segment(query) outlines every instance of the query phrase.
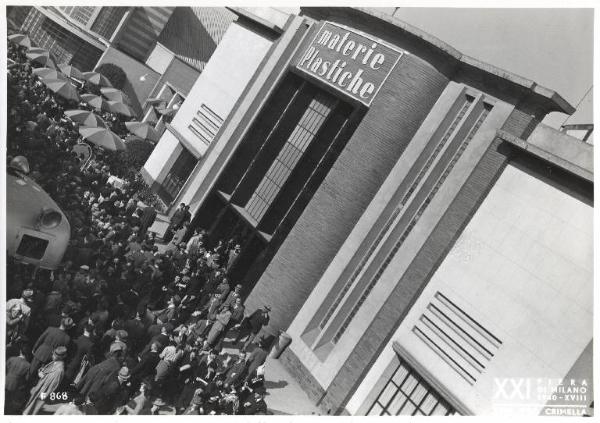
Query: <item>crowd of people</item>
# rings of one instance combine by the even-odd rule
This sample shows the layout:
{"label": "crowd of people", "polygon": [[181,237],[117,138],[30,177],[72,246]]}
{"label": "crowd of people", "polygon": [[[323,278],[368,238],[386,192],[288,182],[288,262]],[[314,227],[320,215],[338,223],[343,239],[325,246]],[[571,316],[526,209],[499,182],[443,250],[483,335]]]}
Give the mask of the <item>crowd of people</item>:
{"label": "crowd of people", "polygon": [[[97,155],[91,165],[83,168],[72,147],[80,141],[76,125],[63,116],[64,110],[80,106],[53,95],[33,73],[23,47],[9,45],[8,54],[14,63],[8,70],[8,160],[19,155],[26,156],[31,164],[30,176],[56,201],[71,223],[71,238],[61,266],[53,271],[40,270],[7,257],[7,292],[5,413],[32,415],[56,409],[55,414],[266,414],[264,374],[269,342],[262,329],[269,324],[269,306],[247,313],[242,298],[243,286],[228,279],[240,255],[240,245],[234,240],[210,242],[205,231],[191,228],[188,207],[182,203],[172,217],[165,240],[157,240],[154,232],[149,231],[157,215],[154,209],[139,203],[135,180],[120,188],[109,185],[111,155]],[[105,116],[118,133],[124,124],[117,115]]]}

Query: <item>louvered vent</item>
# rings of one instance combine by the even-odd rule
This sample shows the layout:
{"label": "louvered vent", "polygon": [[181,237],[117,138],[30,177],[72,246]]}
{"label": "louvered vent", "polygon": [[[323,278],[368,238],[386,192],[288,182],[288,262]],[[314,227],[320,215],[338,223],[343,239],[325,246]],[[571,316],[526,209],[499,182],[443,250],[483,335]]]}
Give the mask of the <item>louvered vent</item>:
{"label": "louvered vent", "polygon": [[192,119],[192,123],[188,127],[199,139],[207,145],[210,145],[224,121],[224,120],[206,105],[202,104],[199,111],[197,112],[197,116]]}
{"label": "louvered vent", "polygon": [[455,371],[469,383],[474,384],[483,372],[502,344],[501,340],[496,337],[492,333],[440,292],[437,292],[412,330],[425,343]]}

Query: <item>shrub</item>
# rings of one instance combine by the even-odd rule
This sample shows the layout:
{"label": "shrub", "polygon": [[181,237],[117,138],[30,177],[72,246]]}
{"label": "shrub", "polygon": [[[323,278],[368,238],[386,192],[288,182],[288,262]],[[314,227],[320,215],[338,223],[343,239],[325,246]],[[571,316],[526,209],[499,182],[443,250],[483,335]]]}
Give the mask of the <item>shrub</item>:
{"label": "shrub", "polygon": [[111,63],[104,63],[96,68],[96,72],[97,72],[103,75],[110,81],[114,88],[122,90],[125,85],[127,81],[127,77],[123,69],[116,65]]}

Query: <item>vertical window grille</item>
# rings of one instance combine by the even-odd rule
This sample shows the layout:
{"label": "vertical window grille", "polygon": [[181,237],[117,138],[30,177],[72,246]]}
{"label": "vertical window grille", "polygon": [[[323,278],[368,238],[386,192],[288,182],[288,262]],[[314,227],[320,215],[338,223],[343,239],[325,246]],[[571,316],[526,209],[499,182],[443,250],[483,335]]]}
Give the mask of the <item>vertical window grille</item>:
{"label": "vertical window grille", "polygon": [[198,159],[184,147],[182,151],[173,165],[162,184],[162,190],[159,191],[163,194],[163,200],[169,203],[174,200],[185,183],[198,162]]}
{"label": "vertical window grille", "polygon": [[66,15],[70,17],[75,21],[85,26],[88,25],[91,18],[94,14],[97,8],[92,6],[62,6],[58,8]]}
{"label": "vertical window grille", "polygon": [[92,25],[91,30],[103,37],[107,39],[110,39],[127,10],[127,7],[102,7],[97,17]]}
{"label": "vertical window grille", "polygon": [[331,305],[318,327],[322,330],[328,324],[341,302],[352,286],[379,245],[391,227],[394,221],[437,157],[458,125],[463,119],[474,98],[467,95],[458,113],[431,154],[427,161],[401,200],[400,206],[396,208],[368,250],[359,263],[357,267],[342,289],[337,296],[335,300]]}
{"label": "vertical window grille", "polygon": [[440,415],[445,416],[455,414],[455,410],[425,381],[411,368],[401,359],[399,364],[369,409],[366,415],[375,416],[420,415]]}
{"label": "vertical window grille", "polygon": [[276,158],[265,175],[245,207],[247,211],[256,221],[260,221],[310,144],[333,108],[336,100],[329,96],[319,92],[312,101]]}
{"label": "vertical window grille", "polygon": [[443,172],[429,193],[420,206],[396,243],[369,283],[366,287],[356,303],[352,308],[350,313],[345,319],[333,338],[333,343],[337,343],[348,327],[354,317],[397,253],[416,225],[429,204],[452,170],[457,162],[464,152],[477,131],[489,113],[491,107],[486,104],[465,138],[462,142]]}

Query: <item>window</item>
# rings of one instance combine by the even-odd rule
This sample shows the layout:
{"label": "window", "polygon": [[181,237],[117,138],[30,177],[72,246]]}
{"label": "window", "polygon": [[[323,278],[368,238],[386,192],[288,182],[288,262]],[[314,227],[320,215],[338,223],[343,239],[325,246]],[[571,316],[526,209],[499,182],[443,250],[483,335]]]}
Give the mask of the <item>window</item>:
{"label": "window", "polygon": [[186,181],[198,162],[198,159],[189,151],[185,147],[183,149],[161,185],[162,189],[159,190],[159,195],[163,201],[169,204],[176,198]]}
{"label": "window", "polygon": [[399,363],[371,406],[366,414],[372,416],[423,415],[441,415],[445,416],[455,414],[455,410],[425,381],[405,362],[401,358]]}
{"label": "window", "polygon": [[24,234],[19,245],[17,249],[16,254],[26,257],[39,260],[44,256],[47,247],[49,243],[48,240],[39,238],[25,234]]}
{"label": "window", "polygon": [[59,8],[65,15],[70,17],[75,21],[85,26],[88,26],[92,17],[94,16],[97,11],[98,7],[88,6],[60,6]]}
{"label": "window", "polygon": [[334,98],[322,92],[317,92],[297,125],[292,132],[245,207],[248,212],[256,221],[260,221],[286,181],[323,124],[336,103]]}
{"label": "window", "polygon": [[92,31],[105,38],[110,39],[128,9],[127,7],[102,7],[97,17],[91,27]]}

